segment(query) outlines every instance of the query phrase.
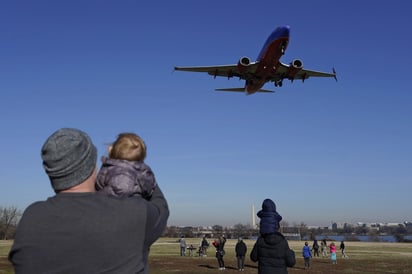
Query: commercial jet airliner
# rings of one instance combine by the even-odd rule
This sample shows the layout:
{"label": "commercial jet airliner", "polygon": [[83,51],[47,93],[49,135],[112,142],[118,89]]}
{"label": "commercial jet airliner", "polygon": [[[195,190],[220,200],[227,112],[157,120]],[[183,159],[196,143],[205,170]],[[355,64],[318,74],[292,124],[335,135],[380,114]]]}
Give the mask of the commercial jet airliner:
{"label": "commercial jet airliner", "polygon": [[237,64],[210,66],[184,67],[175,67],[174,69],[180,71],[204,72],[215,77],[218,76],[226,77],[229,79],[232,77],[237,77],[246,81],[244,87],[240,88],[231,88],[215,89],[221,91],[229,91],[244,92],[247,94],[252,94],[258,92],[275,92],[270,90],[262,89],[265,83],[269,82],[273,82],[276,87],[281,87],[284,79],[287,79],[292,81],[298,79],[303,81],[311,77],[334,77],[337,81],[335,69],[332,73],[303,69],[303,62],[299,59],[295,59],[289,64],[280,63],[280,57],[285,53],[289,40],[290,26],[282,26],[275,29],[267,39],[256,61],[252,62],[248,57],[241,57]]}

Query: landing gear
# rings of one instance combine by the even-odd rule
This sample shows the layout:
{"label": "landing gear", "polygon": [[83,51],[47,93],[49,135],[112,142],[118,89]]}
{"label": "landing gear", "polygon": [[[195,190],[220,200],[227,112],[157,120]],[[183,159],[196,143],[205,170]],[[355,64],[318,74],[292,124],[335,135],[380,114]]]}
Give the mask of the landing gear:
{"label": "landing gear", "polygon": [[280,46],[280,50],[282,55],[284,55],[286,50],[287,44],[287,42],[283,42]]}
{"label": "landing gear", "polygon": [[274,82],[275,87],[282,87],[283,83],[283,81],[282,80],[278,80]]}
{"label": "landing gear", "polygon": [[253,85],[254,83],[252,79],[248,80],[246,80],[246,85]]}

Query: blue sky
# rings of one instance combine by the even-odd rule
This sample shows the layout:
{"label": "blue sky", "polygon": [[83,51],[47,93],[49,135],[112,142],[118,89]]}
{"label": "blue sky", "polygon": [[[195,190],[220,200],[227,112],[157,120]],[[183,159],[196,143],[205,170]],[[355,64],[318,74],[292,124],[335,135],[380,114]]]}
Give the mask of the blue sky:
{"label": "blue sky", "polygon": [[[387,222],[412,220],[412,205],[409,201],[412,188],[412,95],[410,86],[411,32],[410,1],[376,1],[372,4],[360,1],[263,1],[255,2],[239,0],[233,1],[39,1],[1,1],[0,6],[0,117],[2,151],[0,158],[0,206],[14,205],[23,209],[31,203],[54,195],[42,167],[39,151],[44,141],[52,132],[62,127],[77,127],[89,133],[99,150],[99,155],[105,155],[107,145],[121,132],[132,131],[142,136],[148,147],[147,162],[154,170],[159,184],[167,197],[171,211],[169,225],[226,225],[251,223],[251,208],[254,203],[257,211],[265,197],[274,200],[283,219],[291,223],[303,222],[309,225],[327,225],[331,222]],[[287,82],[273,94],[216,93],[215,88],[240,87],[245,83],[236,79],[214,79],[208,75],[173,71],[173,66],[215,65],[236,63],[242,55],[255,59],[269,34],[279,25],[291,25],[289,46],[281,61],[288,63],[295,58],[301,58],[305,68],[330,72],[334,66],[338,74],[338,83],[331,79],[311,78],[304,82]],[[276,89],[268,83],[264,88]]]}

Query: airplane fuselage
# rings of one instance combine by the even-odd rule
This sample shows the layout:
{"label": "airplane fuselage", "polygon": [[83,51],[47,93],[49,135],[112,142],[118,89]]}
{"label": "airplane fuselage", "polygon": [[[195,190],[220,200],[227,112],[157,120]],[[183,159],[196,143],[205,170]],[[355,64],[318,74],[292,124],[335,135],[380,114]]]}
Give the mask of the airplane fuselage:
{"label": "airplane fuselage", "polygon": [[284,27],[279,27],[273,31],[266,41],[256,61],[259,62],[255,72],[255,77],[251,79],[246,82],[245,89],[248,94],[254,93],[261,89],[266,82],[275,74],[281,57],[284,53],[287,47],[289,39],[289,26],[282,26]]}

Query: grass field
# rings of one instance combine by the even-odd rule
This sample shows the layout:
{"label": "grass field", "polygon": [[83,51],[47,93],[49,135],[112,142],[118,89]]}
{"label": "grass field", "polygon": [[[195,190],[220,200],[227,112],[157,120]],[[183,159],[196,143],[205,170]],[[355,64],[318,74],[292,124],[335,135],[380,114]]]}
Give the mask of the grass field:
{"label": "grass field", "polygon": [[[289,273],[296,273],[300,272],[309,273],[412,273],[412,243],[393,243],[345,242],[347,255],[349,255],[349,259],[344,259],[338,256],[338,260],[336,265],[332,265],[328,258],[313,258],[311,270],[304,271],[304,263],[300,252],[305,242],[293,241],[289,241],[290,247],[296,252],[297,263],[294,268],[289,268]],[[152,246],[150,256],[150,274],[176,273],[183,274],[202,274],[219,272],[214,252],[214,248],[209,248],[208,256],[204,257],[192,256],[180,257],[179,252],[179,246],[177,239],[165,238],[161,238]],[[7,255],[11,245],[12,241],[0,241],[0,274],[13,274],[14,272],[10,264],[7,259]],[[228,240],[225,247],[226,253],[225,258],[226,269],[223,273],[233,273],[237,272],[236,260],[234,250],[236,240]],[[244,240],[248,248],[245,271],[241,273],[257,273],[257,264],[250,261],[248,256],[255,242],[250,240]],[[188,245],[192,244],[196,247],[199,245],[200,239],[185,239]]]}

